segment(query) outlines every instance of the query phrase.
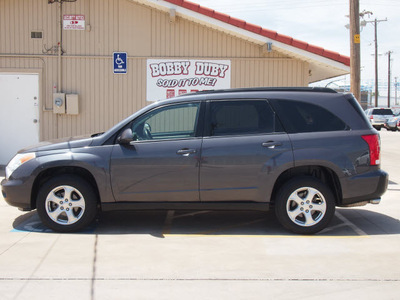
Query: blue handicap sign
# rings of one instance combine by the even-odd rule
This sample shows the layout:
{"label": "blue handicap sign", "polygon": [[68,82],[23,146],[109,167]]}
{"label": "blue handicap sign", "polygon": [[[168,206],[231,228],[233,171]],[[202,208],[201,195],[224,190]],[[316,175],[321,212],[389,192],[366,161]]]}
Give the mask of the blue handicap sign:
{"label": "blue handicap sign", "polygon": [[113,69],[114,74],[126,74],[127,72],[127,53],[125,52],[114,52],[113,55],[113,64],[114,68]]}

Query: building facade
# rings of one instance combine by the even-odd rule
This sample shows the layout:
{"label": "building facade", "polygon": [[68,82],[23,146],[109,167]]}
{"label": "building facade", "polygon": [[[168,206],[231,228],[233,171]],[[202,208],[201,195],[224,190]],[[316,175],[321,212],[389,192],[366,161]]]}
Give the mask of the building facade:
{"label": "building facade", "polygon": [[[1,130],[9,132],[9,137],[0,143],[9,143],[11,138],[28,141],[24,128],[32,127],[39,141],[104,131],[122,119],[148,104],[148,93],[152,88],[149,84],[152,70],[149,62],[191,62],[194,66],[197,61],[214,62],[227,62],[229,78],[224,85],[232,88],[266,86],[306,86],[311,82],[349,73],[349,58],[261,28],[185,1],[103,0],[54,1],[40,0],[0,0],[0,90]],[[116,72],[116,55],[121,55],[126,55],[123,73]],[[22,125],[16,133],[12,129],[17,123]],[[5,139],[6,134],[0,131],[0,139]],[[210,84],[214,82],[212,78],[204,78]],[[0,164],[5,164],[6,157]]]}

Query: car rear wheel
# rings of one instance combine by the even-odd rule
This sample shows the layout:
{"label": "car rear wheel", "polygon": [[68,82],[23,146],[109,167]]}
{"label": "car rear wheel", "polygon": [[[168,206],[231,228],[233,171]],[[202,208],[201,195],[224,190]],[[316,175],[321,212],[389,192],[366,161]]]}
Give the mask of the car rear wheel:
{"label": "car rear wheel", "polygon": [[313,234],[318,232],[325,228],[331,220],[335,211],[335,204],[334,197],[329,187],[314,177],[299,177],[289,181],[280,188],[277,194],[275,206],[275,212],[277,217],[282,225],[293,232],[301,234]]}
{"label": "car rear wheel", "polygon": [[97,213],[97,199],[96,194],[90,184],[82,178],[72,175],[62,175],[54,178],[43,184],[39,191],[37,199],[37,208],[39,216],[44,224],[55,231],[62,232],[71,232],[80,230],[84,228],[94,221]]}

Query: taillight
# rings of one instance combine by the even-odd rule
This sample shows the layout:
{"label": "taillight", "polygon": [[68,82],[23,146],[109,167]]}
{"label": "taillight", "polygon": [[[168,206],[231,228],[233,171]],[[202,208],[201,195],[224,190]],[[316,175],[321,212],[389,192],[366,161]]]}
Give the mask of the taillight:
{"label": "taillight", "polygon": [[373,120],[373,115],[371,115],[370,118],[370,120]]}
{"label": "taillight", "polygon": [[380,164],[380,142],[379,135],[374,134],[372,135],[363,135],[362,137],[367,143],[369,147],[370,160],[370,164],[371,166],[375,166]]}

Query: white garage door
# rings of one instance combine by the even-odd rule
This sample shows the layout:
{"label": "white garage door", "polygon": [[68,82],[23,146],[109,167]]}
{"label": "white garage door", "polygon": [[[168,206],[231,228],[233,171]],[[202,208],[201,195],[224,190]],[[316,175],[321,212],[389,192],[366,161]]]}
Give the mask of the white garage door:
{"label": "white garage door", "polygon": [[6,165],[18,150],[27,146],[38,143],[39,139],[39,74],[4,74],[0,73],[0,165]]}

